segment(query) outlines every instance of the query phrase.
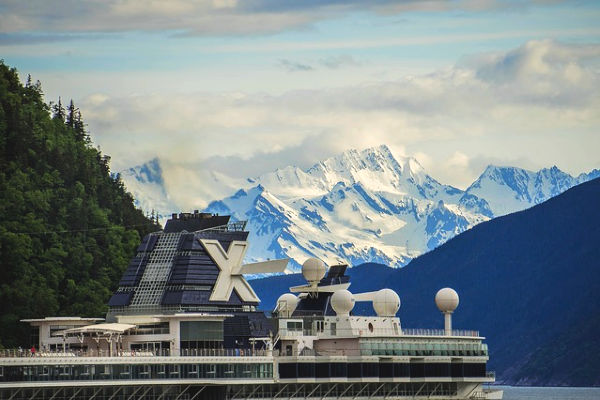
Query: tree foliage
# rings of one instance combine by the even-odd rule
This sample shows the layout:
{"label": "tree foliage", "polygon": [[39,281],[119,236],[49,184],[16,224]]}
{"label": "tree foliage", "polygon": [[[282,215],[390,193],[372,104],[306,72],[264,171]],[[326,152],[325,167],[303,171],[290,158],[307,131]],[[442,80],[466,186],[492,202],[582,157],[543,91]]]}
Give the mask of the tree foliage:
{"label": "tree foliage", "polygon": [[101,316],[106,310],[106,304],[142,236],[160,227],[134,207],[132,195],[127,192],[119,176],[109,173],[109,158],[93,147],[79,111],[71,101],[66,110],[60,99],[57,104],[45,105],[39,81],[33,85],[29,76],[23,87],[16,71],[0,61],[0,348],[29,344],[28,327],[19,319],[49,316]]}

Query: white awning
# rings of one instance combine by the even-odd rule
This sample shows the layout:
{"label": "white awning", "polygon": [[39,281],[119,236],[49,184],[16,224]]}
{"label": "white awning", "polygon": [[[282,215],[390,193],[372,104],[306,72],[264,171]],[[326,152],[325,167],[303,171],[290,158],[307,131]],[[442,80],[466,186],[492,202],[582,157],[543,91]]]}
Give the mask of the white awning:
{"label": "white awning", "polygon": [[136,327],[136,325],[129,324],[113,323],[104,323],[100,324],[96,324],[73,328],[54,333],[55,336],[75,336],[84,334],[89,333],[89,334],[106,335],[124,334],[127,331]]}

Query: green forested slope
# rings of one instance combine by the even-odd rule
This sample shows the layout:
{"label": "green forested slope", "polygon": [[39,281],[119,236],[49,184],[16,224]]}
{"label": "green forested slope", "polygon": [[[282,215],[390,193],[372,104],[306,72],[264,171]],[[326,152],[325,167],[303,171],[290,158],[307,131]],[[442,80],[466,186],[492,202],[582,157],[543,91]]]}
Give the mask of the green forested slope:
{"label": "green forested slope", "polygon": [[93,147],[77,109],[71,104],[66,110],[60,103],[50,107],[43,102],[40,83],[32,84],[29,78],[24,86],[20,81],[17,72],[0,61],[0,346],[9,347],[29,344],[28,329],[19,319],[58,315],[103,316],[105,305],[143,234],[159,229],[134,206],[132,197],[125,189],[120,179],[109,174],[108,159]]}

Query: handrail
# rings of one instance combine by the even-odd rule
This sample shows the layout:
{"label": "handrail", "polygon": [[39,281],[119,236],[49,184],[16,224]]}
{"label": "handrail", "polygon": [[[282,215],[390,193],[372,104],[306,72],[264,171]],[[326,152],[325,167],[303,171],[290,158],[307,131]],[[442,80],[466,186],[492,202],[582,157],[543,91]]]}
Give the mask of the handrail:
{"label": "handrail", "polygon": [[[446,336],[445,330],[441,329],[402,329],[403,335],[408,336]],[[451,336],[466,337],[479,337],[479,331],[471,330],[451,330]]]}
{"label": "handrail", "polygon": [[39,351],[33,352],[28,349],[2,349],[0,352],[0,358],[42,358],[57,357],[61,358],[76,357],[152,357],[163,356],[186,357],[263,357],[268,355],[268,351],[264,349],[180,349],[178,354],[173,354],[167,349],[153,351],[135,350],[120,350],[110,353],[106,350],[69,350]]}

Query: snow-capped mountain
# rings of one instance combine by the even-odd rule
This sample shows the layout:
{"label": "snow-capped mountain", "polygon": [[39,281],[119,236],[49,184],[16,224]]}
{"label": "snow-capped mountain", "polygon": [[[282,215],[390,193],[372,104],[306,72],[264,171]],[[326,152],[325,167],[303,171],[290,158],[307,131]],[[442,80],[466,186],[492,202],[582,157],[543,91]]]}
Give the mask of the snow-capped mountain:
{"label": "snow-capped mountain", "polygon": [[[247,220],[252,245],[247,254],[248,261],[287,257],[293,258],[289,268],[294,271],[306,257],[315,256],[330,262],[342,260],[355,264],[370,261],[398,267],[406,264],[413,258],[438,246],[454,236],[485,220],[524,209],[544,201],[579,183],[600,176],[600,171],[596,170],[573,177],[554,167],[533,172],[518,168],[488,166],[479,178],[465,191],[441,183],[429,176],[417,161],[410,157],[395,157],[385,145],[360,151],[351,150],[319,162],[307,169],[290,166],[236,183],[240,189],[228,197],[212,199],[203,194],[203,200],[214,200],[204,209],[209,212],[231,214],[236,220]],[[154,159],[149,165],[130,169],[136,173],[123,174],[126,185],[140,201],[140,205],[158,210],[165,216],[179,209],[170,199],[160,172],[160,163]],[[224,187],[233,187],[229,181]]]}
{"label": "snow-capped mountain", "polygon": [[311,255],[333,261],[340,259],[354,264],[369,260],[396,266],[405,265],[411,258],[435,247],[471,226],[488,218],[489,210],[485,202],[468,195],[465,200],[463,191],[440,183],[427,174],[414,158],[395,158],[386,145],[361,151],[351,150],[318,163],[306,170],[290,167],[260,176],[253,181],[257,186],[237,192],[234,196],[213,202],[207,207],[207,211],[230,214],[239,219],[249,220],[252,247],[247,256],[253,260],[275,257],[287,256],[299,262]]}
{"label": "snow-capped mountain", "polygon": [[155,158],[142,165],[130,168],[119,173],[128,190],[134,197],[136,206],[142,209],[145,213],[149,213],[153,210],[159,214],[159,218],[163,218],[170,214],[170,210],[176,210],[177,208],[166,191],[163,176],[162,168],[158,159]]}
{"label": "snow-capped mountain", "polygon": [[475,182],[468,187],[466,192],[479,198],[483,198],[487,201],[494,216],[500,216],[527,208],[543,202],[557,195],[578,184],[600,176],[600,171],[596,170],[574,177],[562,171],[555,166],[535,172],[513,167],[499,167],[490,165]]}

